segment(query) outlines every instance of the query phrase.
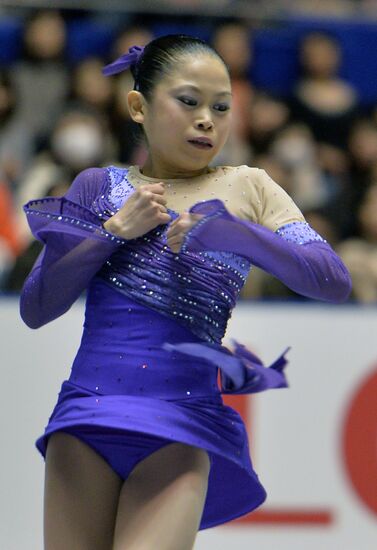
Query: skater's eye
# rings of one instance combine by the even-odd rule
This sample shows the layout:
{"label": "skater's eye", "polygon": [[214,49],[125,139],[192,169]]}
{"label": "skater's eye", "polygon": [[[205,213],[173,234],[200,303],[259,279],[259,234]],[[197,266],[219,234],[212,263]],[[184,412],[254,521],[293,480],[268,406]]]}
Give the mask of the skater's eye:
{"label": "skater's eye", "polygon": [[[191,106],[195,106],[197,105],[197,101],[193,99],[186,96],[182,96],[178,98],[178,99],[186,105]],[[217,111],[224,112],[230,109],[230,108],[229,104],[225,103],[218,103],[213,106],[213,108]]]}
{"label": "skater's eye", "polygon": [[216,106],[220,108],[216,109],[217,110],[221,111],[222,112],[226,111],[230,109],[230,105],[226,104],[216,104]]}
{"label": "skater's eye", "polygon": [[187,105],[193,106],[197,104],[197,102],[195,100],[188,97],[185,97],[183,96],[178,98],[180,101]]}

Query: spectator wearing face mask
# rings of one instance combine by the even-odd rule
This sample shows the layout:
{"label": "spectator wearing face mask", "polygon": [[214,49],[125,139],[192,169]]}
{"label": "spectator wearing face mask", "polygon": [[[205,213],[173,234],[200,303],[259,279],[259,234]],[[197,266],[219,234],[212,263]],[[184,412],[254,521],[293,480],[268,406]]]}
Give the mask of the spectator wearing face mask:
{"label": "spectator wearing face mask", "polygon": [[21,234],[26,244],[30,238],[30,233],[21,205],[32,198],[45,196],[46,190],[51,186],[51,182],[55,180],[58,172],[63,168],[68,175],[68,179],[72,181],[79,172],[94,164],[101,165],[105,162],[113,160],[113,143],[107,128],[106,121],[96,113],[72,110],[62,114],[51,136],[48,148],[39,154],[21,182],[16,203],[18,218]]}

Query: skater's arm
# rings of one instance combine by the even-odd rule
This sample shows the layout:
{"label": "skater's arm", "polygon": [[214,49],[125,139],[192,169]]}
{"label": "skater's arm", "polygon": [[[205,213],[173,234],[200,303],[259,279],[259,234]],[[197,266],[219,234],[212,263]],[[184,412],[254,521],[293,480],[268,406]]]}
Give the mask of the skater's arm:
{"label": "skater's arm", "polygon": [[189,212],[205,215],[186,235],[183,242],[182,251],[193,251],[212,250],[233,252],[246,258],[254,265],[275,276],[294,291],[311,298],[335,303],[344,301],[348,298],[351,288],[351,280],[348,270],[329,244],[315,231],[308,224],[300,211],[289,196],[274,182],[267,177],[261,190],[260,223],[234,216],[227,210],[221,201],[215,200],[196,204]]}
{"label": "skater's arm", "polygon": [[22,288],[20,299],[20,313],[23,320],[30,328],[38,328],[65,313],[81,294],[95,274],[109,257],[125,241],[103,229],[101,219],[88,208],[105,184],[106,173],[105,169],[93,168],[82,172],[76,177],[67,193],[62,197],[55,198],[49,197],[28,202],[24,207],[32,233],[35,237],[43,242],[44,246]]}

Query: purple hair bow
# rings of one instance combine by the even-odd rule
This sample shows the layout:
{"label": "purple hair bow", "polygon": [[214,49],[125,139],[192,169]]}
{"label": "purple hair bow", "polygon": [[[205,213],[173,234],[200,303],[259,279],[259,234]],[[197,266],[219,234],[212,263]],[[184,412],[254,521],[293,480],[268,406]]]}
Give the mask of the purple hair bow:
{"label": "purple hair bow", "polygon": [[128,53],[124,54],[110,64],[103,67],[102,72],[105,76],[108,76],[119,73],[126,69],[128,69],[131,65],[136,64],[138,60],[144,51],[144,47],[137,46],[133,46],[129,48]]}

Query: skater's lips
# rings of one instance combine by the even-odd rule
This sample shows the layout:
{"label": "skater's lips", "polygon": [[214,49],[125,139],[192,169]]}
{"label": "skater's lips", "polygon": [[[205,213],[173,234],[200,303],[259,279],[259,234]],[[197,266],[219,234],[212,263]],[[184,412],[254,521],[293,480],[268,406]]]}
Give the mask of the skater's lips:
{"label": "skater's lips", "polygon": [[207,144],[212,147],[213,147],[213,143],[212,140],[204,136],[198,136],[200,137],[195,137],[188,140],[190,142],[196,143],[197,142],[205,144]]}

